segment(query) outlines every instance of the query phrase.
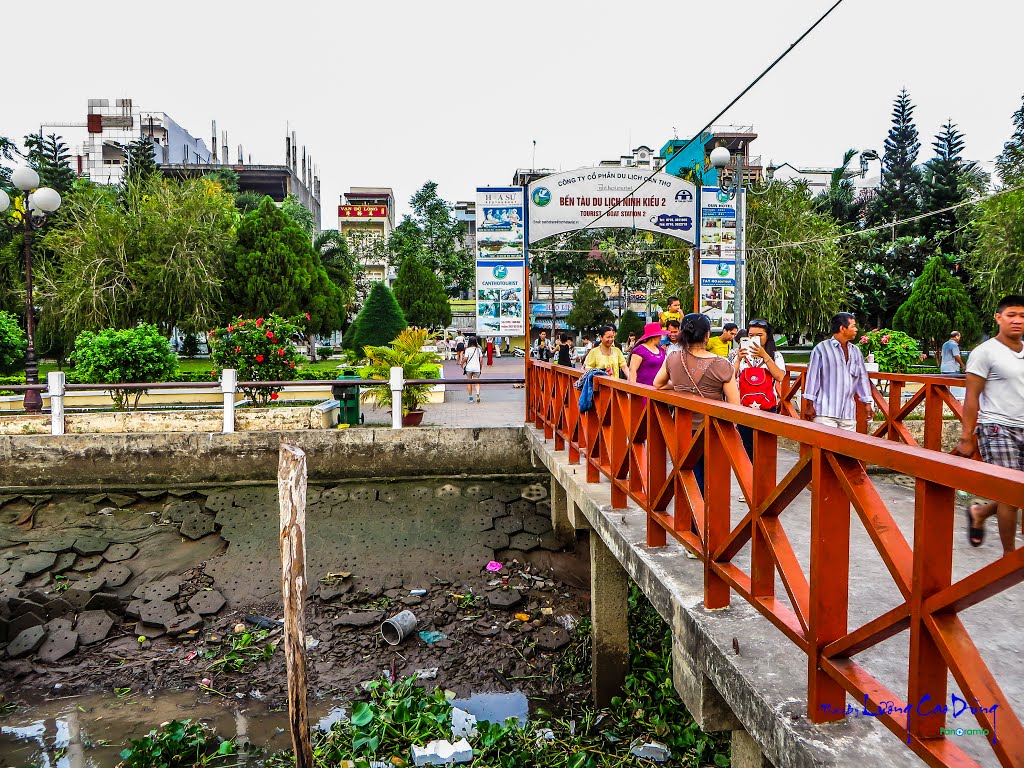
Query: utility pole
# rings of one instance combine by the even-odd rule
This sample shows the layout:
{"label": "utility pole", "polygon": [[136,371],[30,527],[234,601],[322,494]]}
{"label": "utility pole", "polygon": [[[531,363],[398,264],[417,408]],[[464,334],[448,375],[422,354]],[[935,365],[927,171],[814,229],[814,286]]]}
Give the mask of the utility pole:
{"label": "utility pole", "polygon": [[744,195],[743,162],[744,149],[742,146],[736,157],[736,194],[735,203],[736,225],[735,260],[734,268],[735,280],[735,307],[734,320],[740,328],[746,329],[745,292],[745,271],[744,212],[743,208],[745,201]]}

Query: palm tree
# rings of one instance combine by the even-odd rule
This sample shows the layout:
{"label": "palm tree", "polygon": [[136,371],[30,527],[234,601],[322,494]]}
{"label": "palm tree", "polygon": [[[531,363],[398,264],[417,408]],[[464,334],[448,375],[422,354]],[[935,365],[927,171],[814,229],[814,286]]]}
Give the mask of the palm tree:
{"label": "palm tree", "polygon": [[859,206],[855,200],[856,191],[851,177],[856,173],[850,170],[849,165],[853,158],[859,152],[855,149],[848,149],[844,154],[842,164],[832,170],[828,188],[824,190],[816,197],[815,204],[817,210],[822,213],[828,213],[841,224],[853,224],[859,219]]}

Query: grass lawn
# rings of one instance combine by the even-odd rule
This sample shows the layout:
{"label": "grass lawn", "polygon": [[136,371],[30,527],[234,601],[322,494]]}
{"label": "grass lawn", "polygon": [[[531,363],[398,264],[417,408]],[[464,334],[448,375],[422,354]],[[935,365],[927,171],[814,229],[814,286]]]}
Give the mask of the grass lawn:
{"label": "grass lawn", "polygon": [[[213,369],[208,359],[193,359],[179,358],[179,372],[207,372]],[[306,363],[301,367],[307,371],[336,372],[341,360],[319,360],[314,363]],[[51,360],[40,361],[39,370],[40,381],[45,381],[47,372],[59,370],[55,361]],[[65,366],[66,371],[69,366]]]}

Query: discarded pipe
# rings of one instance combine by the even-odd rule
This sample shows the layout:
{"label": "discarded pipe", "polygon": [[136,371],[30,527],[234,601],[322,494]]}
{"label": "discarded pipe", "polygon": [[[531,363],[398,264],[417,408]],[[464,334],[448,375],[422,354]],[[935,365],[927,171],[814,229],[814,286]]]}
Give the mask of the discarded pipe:
{"label": "discarded pipe", "polygon": [[405,610],[383,622],[381,626],[381,633],[384,640],[391,645],[397,645],[410,636],[415,631],[417,624],[417,618],[410,610]]}

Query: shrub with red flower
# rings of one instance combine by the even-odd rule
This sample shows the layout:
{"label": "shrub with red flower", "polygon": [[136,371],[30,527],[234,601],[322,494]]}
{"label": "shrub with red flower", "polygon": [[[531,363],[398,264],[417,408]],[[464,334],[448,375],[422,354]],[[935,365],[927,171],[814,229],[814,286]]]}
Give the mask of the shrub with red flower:
{"label": "shrub with red flower", "polygon": [[876,329],[861,337],[859,345],[864,355],[873,354],[881,372],[898,373],[910,373],[911,367],[918,364],[920,351],[916,341],[905,333],[889,329]]}
{"label": "shrub with red flower", "polygon": [[[212,363],[217,376],[225,367],[238,370],[238,381],[280,381],[295,380],[297,371],[296,367],[303,359],[296,346],[296,340],[303,337],[302,318],[283,318],[275,315],[265,318],[249,319],[237,318],[224,328],[215,329],[209,336]],[[265,405],[271,400],[276,400],[281,387],[241,387],[242,391],[249,400],[258,405]]]}

